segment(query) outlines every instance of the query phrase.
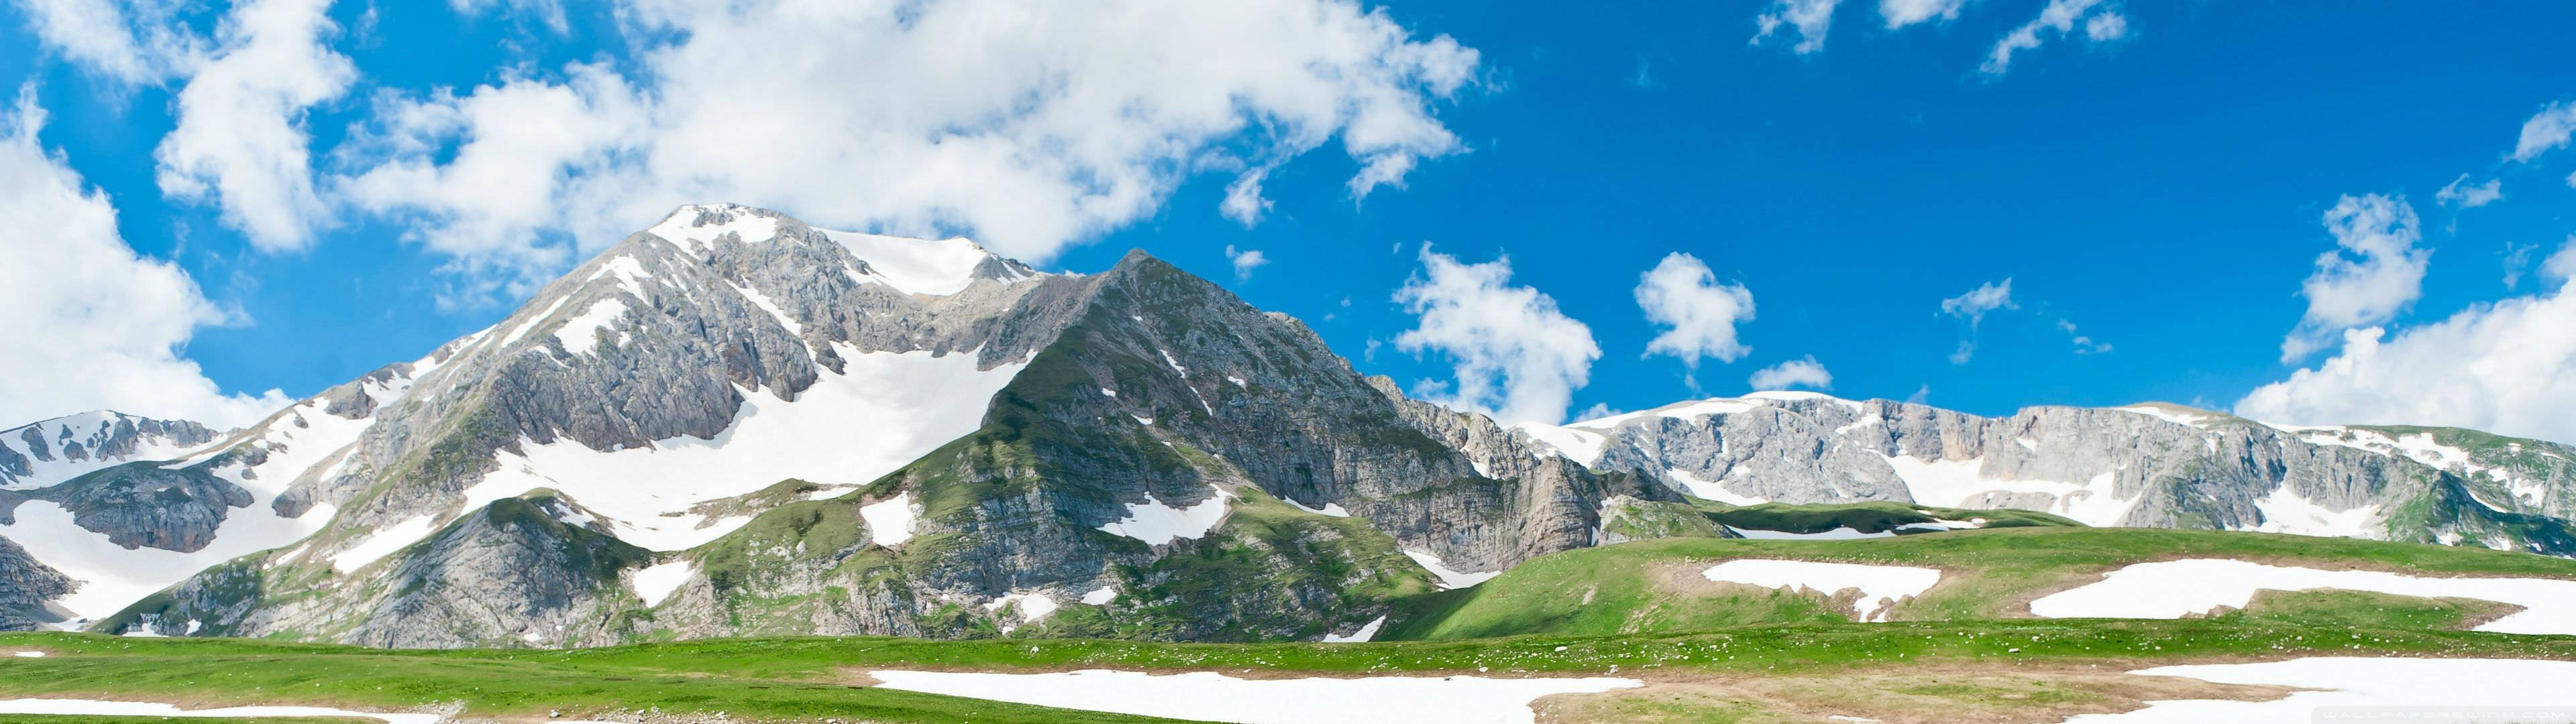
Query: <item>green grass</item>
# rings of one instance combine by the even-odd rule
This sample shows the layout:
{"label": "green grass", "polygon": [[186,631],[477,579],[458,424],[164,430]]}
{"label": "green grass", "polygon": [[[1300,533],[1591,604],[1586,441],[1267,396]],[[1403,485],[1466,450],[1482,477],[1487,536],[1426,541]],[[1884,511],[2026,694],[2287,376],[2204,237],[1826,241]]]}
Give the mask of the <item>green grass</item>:
{"label": "green grass", "polygon": [[1674,573],[1733,558],[1774,558],[1943,568],[1943,583],[1893,610],[1894,619],[1968,621],[2026,616],[2020,607],[2032,596],[2088,580],[2102,572],[2133,562],[2195,557],[2233,558],[2293,564],[2365,567],[2396,571],[2576,578],[2576,560],[2476,548],[2250,533],[2176,530],[2021,527],[1855,540],[1755,540],[1686,538],[1646,541],[1572,551],[1531,560],[1482,585],[1403,600],[1381,637],[1390,639],[1447,640],[1533,633],[1599,635],[1691,630],[1729,625],[1813,620],[1827,601],[1817,594],[1717,592],[1687,586],[1689,578]]}
{"label": "green grass", "polygon": [[1856,503],[1828,504],[1791,504],[1769,503],[1747,506],[1707,505],[1702,512],[1713,521],[1736,528],[1805,533],[1819,533],[1846,527],[1865,533],[1883,532],[1908,524],[1933,522],[1937,519],[1956,520],[1985,519],[1987,528],[2043,526],[2082,527],[2080,523],[2058,516],[2038,512],[2010,509],[1972,510],[1929,507],[1891,501],[1868,501]]}

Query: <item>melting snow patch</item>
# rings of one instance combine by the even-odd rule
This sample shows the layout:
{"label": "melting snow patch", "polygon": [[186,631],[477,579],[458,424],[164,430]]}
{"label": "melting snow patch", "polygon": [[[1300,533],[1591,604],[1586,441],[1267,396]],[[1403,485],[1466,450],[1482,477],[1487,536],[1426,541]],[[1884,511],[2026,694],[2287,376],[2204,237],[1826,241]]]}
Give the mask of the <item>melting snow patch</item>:
{"label": "melting snow patch", "polygon": [[1059,608],[1059,604],[1051,597],[1043,593],[1006,594],[982,605],[987,611],[997,611],[1007,605],[1016,604],[1016,610],[1022,621],[1032,623],[1045,619]]}
{"label": "melting snow patch", "polygon": [[329,556],[328,560],[336,571],[343,574],[355,571],[408,546],[435,530],[435,521],[427,516],[419,516],[379,529],[357,543]]}
{"label": "melting snow patch", "polygon": [[2031,601],[2031,613],[2044,618],[2089,617],[2167,619],[2206,613],[2220,606],[2243,608],[2258,590],[2342,589],[2408,596],[2474,598],[2521,606],[2525,609],[2476,627],[2480,631],[2526,634],[2576,634],[2576,581],[2532,578],[2428,577],[2374,571],[2314,569],[2215,559],[2188,559],[2134,564],[2106,573],[2102,580]]}
{"label": "melting snow patch", "polygon": [[[2320,707],[2371,707],[2353,712],[2352,718],[2418,719],[2451,722],[2563,721],[2567,681],[2576,676],[2576,662],[2539,660],[2313,657],[2271,662],[2166,666],[2130,671],[2138,675],[2184,677],[2223,684],[2288,686],[2306,689],[2272,701],[2183,700],[2150,701],[2146,708],[2121,713],[2082,715],[2064,720],[2070,723],[2176,723],[2328,720],[2318,711]],[[2529,718],[2535,709],[2546,717],[2538,718]]]}
{"label": "melting snow patch", "polygon": [[41,651],[15,651],[12,655],[19,658],[40,658],[46,656],[46,653]]}
{"label": "melting snow patch", "polygon": [[1282,496],[1280,500],[1304,512],[1332,517],[1350,517],[1348,511],[1336,503],[1327,503],[1320,508],[1309,507],[1291,498]]}
{"label": "melting snow patch", "polygon": [[639,570],[633,576],[634,589],[647,607],[657,606],[695,573],[695,565],[685,560],[675,560],[670,562],[647,567]]}
{"label": "melting snow patch", "polygon": [[1085,593],[1079,600],[1082,604],[1091,605],[1106,605],[1116,599],[1118,592],[1114,586],[1106,585]]}
{"label": "melting snow patch", "polygon": [[128,702],[72,699],[13,699],[0,702],[0,714],[122,716],[194,718],[307,717],[341,717],[377,720],[395,724],[435,724],[443,718],[437,714],[396,714],[374,713],[319,707],[293,706],[250,706],[192,710],[183,710],[171,704],[148,702]]}
{"label": "melting snow patch", "polygon": [[974,281],[973,270],[994,256],[971,240],[963,238],[932,240],[825,230],[826,235],[846,248],[866,264],[874,276],[896,289],[907,293],[940,296],[954,294],[967,288]]}
{"label": "melting snow patch", "polygon": [[613,341],[616,334],[610,327],[629,310],[623,301],[613,298],[603,298],[596,301],[582,312],[566,322],[556,331],[555,336],[567,352],[575,354],[591,353],[601,338],[600,333],[607,331]]}
{"label": "melting snow patch", "polygon": [[1860,596],[1853,609],[1855,620],[1886,621],[1894,604],[1906,597],[1918,596],[1940,581],[1941,571],[1931,568],[1763,559],[1741,559],[1724,562],[1705,570],[1702,575],[1709,581],[1730,582],[1779,589],[1812,589],[1829,595],[1845,589],[1858,589]]}
{"label": "melting snow patch", "polygon": [[1371,641],[1385,622],[1387,617],[1381,615],[1363,626],[1350,636],[1338,636],[1328,632],[1322,637],[1321,642],[1326,643],[1342,643],[1365,642]]}
{"label": "melting snow patch", "polygon": [[860,507],[859,511],[869,530],[872,542],[879,546],[892,547],[901,545],[911,537],[913,527],[917,521],[918,512],[911,504],[908,490],[886,500]]}
{"label": "melting snow patch", "polygon": [[1463,572],[1450,569],[1444,566],[1442,558],[1427,552],[1404,549],[1403,553],[1431,572],[1438,578],[1441,590],[1449,590],[1474,586],[1500,575],[1503,571],[1481,572]]}
{"label": "melting snow patch", "polygon": [[2156,405],[2133,405],[2124,407],[2110,408],[2115,410],[2150,416],[2186,426],[2201,427],[2203,423],[2215,418],[2210,416],[2193,413],[2184,408],[2172,408]]}
{"label": "melting snow patch", "polygon": [[1104,532],[1134,538],[1152,545],[1166,545],[1177,539],[1201,539],[1222,521],[1228,509],[1227,501],[1233,494],[1211,485],[1211,496],[1200,503],[1184,508],[1173,507],[1149,496],[1149,502],[1143,504],[1127,503],[1128,514],[1125,518],[1097,527]]}
{"label": "melting snow patch", "polygon": [[1675,468],[1665,471],[1668,479],[1681,483],[1690,495],[1704,499],[1738,506],[1757,505],[1768,501],[1756,497],[1737,494],[1723,487],[1722,483],[1704,480],[1689,471]]}
{"label": "melting snow patch", "polygon": [[1561,454],[1579,464],[1590,466],[1601,457],[1608,443],[1607,435],[1564,427],[1525,422],[1513,424],[1510,428],[1524,433],[1539,444],[1531,450],[1533,456],[1543,458],[1550,452]]}
{"label": "melting snow patch", "polygon": [[1208,671],[1168,675],[1102,670],[1033,674],[961,673],[878,670],[870,673],[884,688],[1066,708],[1182,719],[1262,724],[1297,724],[1366,721],[1401,721],[1413,724],[1451,724],[1536,721],[1530,702],[1544,696],[1569,693],[1594,693],[1643,686],[1639,680],[1607,677],[1502,679],[1473,676],[1270,679],[1246,680]]}
{"label": "melting snow patch", "polygon": [[1838,540],[1893,537],[1898,534],[1892,531],[1865,533],[1847,526],[1814,533],[1801,533],[1782,531],[1742,528],[1727,526],[1727,529],[1738,534],[1747,539],[1766,540]]}

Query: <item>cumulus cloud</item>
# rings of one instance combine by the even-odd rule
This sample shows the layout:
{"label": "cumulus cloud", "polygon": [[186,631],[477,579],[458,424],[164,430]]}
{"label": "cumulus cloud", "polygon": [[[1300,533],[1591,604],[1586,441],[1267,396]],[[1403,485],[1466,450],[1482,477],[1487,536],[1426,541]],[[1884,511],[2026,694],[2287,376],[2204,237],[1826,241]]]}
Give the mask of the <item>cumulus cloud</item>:
{"label": "cumulus cloud", "polygon": [[[2550,150],[2566,146],[2576,131],[2576,103],[2560,101],[2549,105],[2526,121],[2520,130],[2516,146],[2509,159],[2519,162],[2528,161]],[[2576,185],[2576,176],[2570,176],[2570,185]]]}
{"label": "cumulus cloud", "polygon": [[[1250,224],[1265,210],[1259,170],[1332,143],[1358,167],[1346,185],[1354,199],[1401,181],[1419,161],[1466,150],[1433,111],[1474,82],[1479,55],[1446,36],[1419,37],[1383,13],[1346,0],[1044,2],[1039,0],[950,0],[892,5],[831,0],[627,0],[618,13],[647,36],[632,74],[579,64],[559,74],[527,73],[476,89],[380,102],[372,145],[349,155],[348,182],[372,211],[422,216],[424,243],[437,252],[557,270],[565,253],[594,251],[687,202],[726,200],[780,209],[822,226],[907,234],[966,233],[1001,253],[1041,264],[1067,246],[1154,213],[1183,178],[1211,169],[1256,169],[1236,180],[1220,212]],[[544,181],[543,189],[478,187],[477,163]]]}
{"label": "cumulus cloud", "polygon": [[1226,245],[1224,251],[1238,280],[1248,280],[1255,269],[1270,262],[1264,253],[1258,250],[1245,250],[1239,251],[1232,245]]}
{"label": "cumulus cloud", "polygon": [[1744,286],[1719,282],[1713,272],[1699,259],[1687,253],[1675,252],[1664,257],[1654,268],[1642,274],[1633,295],[1650,323],[1663,329],[1647,343],[1643,356],[1666,355],[1679,359],[1694,372],[1702,358],[1714,358],[1722,362],[1734,362],[1751,350],[1739,341],[1736,325],[1754,318],[1755,309],[1753,295]]}
{"label": "cumulus cloud", "polygon": [[2503,197],[2500,189],[2501,179],[2490,179],[2482,184],[2467,184],[2469,175],[2464,173],[2435,193],[2436,200],[2442,204],[2464,209],[2475,208],[2495,202]]}
{"label": "cumulus cloud", "polygon": [[1799,359],[1787,360],[1755,372],[1748,378],[1748,383],[1755,391],[1768,391],[1785,390],[1802,387],[1819,390],[1831,390],[1832,374],[1811,355]]}
{"label": "cumulus cloud", "polygon": [[15,228],[0,239],[0,306],[0,338],[13,341],[0,347],[0,427],[99,408],[157,417],[191,419],[219,427],[243,426],[291,402],[275,389],[257,397],[225,394],[180,352],[197,327],[230,322],[233,316],[204,299],[188,273],[167,262],[140,257],[118,236],[115,208],[104,194],[87,188],[77,172],[41,147],[35,135],[45,119],[31,92],[22,89],[13,113],[0,117],[0,218],[10,218]]}
{"label": "cumulus cloud", "polygon": [[2235,404],[2236,414],[2269,422],[2303,424],[2410,424],[2459,426],[2518,436],[2576,442],[2576,390],[2576,296],[2576,286],[2566,283],[2576,272],[2576,241],[2544,266],[2558,287],[2550,293],[2512,298],[2464,310],[2443,321],[2395,333],[2378,326],[2345,331],[2342,351],[2313,368],[2297,370],[2287,379],[2257,388]]}
{"label": "cumulus cloud", "polygon": [[1756,17],[1758,31],[1749,42],[1758,45],[1772,37],[1784,27],[1793,29],[1799,37],[1793,48],[1794,52],[1804,54],[1821,50],[1831,23],[1831,16],[1838,0],[1774,0],[1770,7]]}
{"label": "cumulus cloud", "polygon": [[151,83],[170,76],[189,55],[190,39],[165,25],[174,3],[150,1],[127,3],[104,0],[17,0],[16,4],[24,13],[29,30],[66,60],[98,74],[126,84]]}
{"label": "cumulus cloud", "polygon": [[219,22],[215,54],[198,65],[176,99],[178,124],[156,150],[159,184],[164,192],[183,199],[214,199],[220,206],[224,223],[244,233],[258,247],[271,250],[298,250],[310,244],[314,227],[328,220],[328,209],[314,188],[303,116],[313,106],[341,95],[356,76],[348,59],[328,49],[322,40],[337,29],[324,13],[330,0],[254,0],[236,6]]}
{"label": "cumulus cloud", "polygon": [[1414,395],[1449,407],[1488,414],[1505,423],[1532,422],[1555,424],[1564,420],[1573,392],[1588,383],[1590,365],[1602,355],[1588,326],[1563,314],[1552,297],[1526,286],[1512,285],[1509,257],[1468,265],[1425,244],[1418,254],[1424,268],[1395,292],[1394,299],[1419,318],[1417,326],[1396,336],[1397,349],[1418,355],[1428,351],[1447,358],[1454,366],[1454,381],[1425,380],[1415,386]]}
{"label": "cumulus cloud", "polygon": [[1881,0],[1879,8],[1887,29],[1897,29],[1910,25],[1934,20],[1947,21],[1956,18],[1966,0]]}
{"label": "cumulus cloud", "polygon": [[2284,340],[2281,360],[2286,363],[2298,360],[2328,346],[2346,330],[2385,323],[2419,297],[2432,250],[2415,247],[2421,236],[2418,216],[2404,200],[2371,193],[2361,197],[2345,196],[2323,215],[2323,223],[2338,245],[2315,259],[2316,270],[2301,285],[2309,306],[2295,329]]}
{"label": "cumulus cloud", "polygon": [[1220,203],[1219,211],[1222,215],[1239,223],[1247,229],[1256,226],[1273,206],[1273,202],[1263,196],[1263,184],[1269,169],[1265,167],[1246,172],[1228,185],[1226,196]]}
{"label": "cumulus cloud", "polygon": [[2006,74],[2016,52],[2039,48],[2045,41],[2044,35],[2065,36],[2073,32],[2078,22],[2084,22],[2084,37],[2090,42],[2108,42],[2125,37],[2128,31],[2127,19],[2115,7],[2100,0],[2050,0],[2037,17],[2009,32],[1993,46],[1986,61],[1980,66],[1980,72],[1989,76],[1998,76]]}

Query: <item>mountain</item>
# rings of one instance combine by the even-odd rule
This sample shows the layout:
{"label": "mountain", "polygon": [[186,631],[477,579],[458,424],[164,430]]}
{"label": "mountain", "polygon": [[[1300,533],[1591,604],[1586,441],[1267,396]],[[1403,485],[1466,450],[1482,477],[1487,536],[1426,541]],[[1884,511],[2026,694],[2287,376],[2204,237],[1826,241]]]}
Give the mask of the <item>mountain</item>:
{"label": "mountain", "polygon": [[[1772,535],[1747,522],[1783,519],[1768,509],[1706,514],[1732,504],[1871,501],[1923,503],[1869,514],[1906,532],[1973,525],[1940,508],[2031,508],[2098,525],[2260,529],[2569,552],[2566,447],[2440,428],[2278,428],[2180,407],[2039,408],[1991,419],[1915,405],[1786,393],[1702,401],[1564,426],[1509,425],[1406,398],[1392,380],[1362,376],[1297,319],[1253,308],[1218,286],[1137,251],[1096,275],[1041,273],[961,239],[908,239],[822,230],[760,208],[686,206],[551,283],[504,321],[306,399],[249,428],[219,436],[181,423],[130,423],[136,443],[82,442],[88,461],[0,491],[18,515],[1,523],[0,605],[20,620],[112,632],[272,637],[398,647],[565,646],[732,635],[1076,636],[1231,641],[1367,637],[1401,601],[1475,584],[1540,555],[1647,537]],[[57,452],[62,429],[38,426]]]}
{"label": "mountain", "polygon": [[2034,407],[1997,419],[1887,400],[1853,401],[1794,391],[1696,401],[1560,426],[1522,425],[1517,430],[1593,468],[1633,471],[1700,498],[1733,504],[1899,501],[1954,508],[2018,508],[2058,514],[2088,525],[2259,531],[2479,546],[2576,556],[2576,535],[2567,522],[2576,512],[2576,448],[2545,441],[2509,438],[2458,428],[2273,425],[2159,402],[2112,408]]}

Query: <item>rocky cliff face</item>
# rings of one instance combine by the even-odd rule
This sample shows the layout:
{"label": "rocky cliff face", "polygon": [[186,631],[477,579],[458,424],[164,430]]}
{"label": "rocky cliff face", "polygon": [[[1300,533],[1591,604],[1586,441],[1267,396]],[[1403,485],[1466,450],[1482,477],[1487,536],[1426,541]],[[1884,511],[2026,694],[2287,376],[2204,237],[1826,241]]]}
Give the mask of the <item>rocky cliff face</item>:
{"label": "rocky cliff face", "polygon": [[16,631],[37,630],[45,625],[61,621],[63,616],[51,609],[50,601],[71,592],[75,584],[73,580],[30,556],[24,549],[5,538],[0,538],[0,631]]}
{"label": "rocky cliff face", "polygon": [[1358,632],[1400,596],[1473,582],[1536,555],[1639,537],[1731,534],[1692,510],[1684,495],[1725,502],[1901,500],[1953,507],[2030,507],[2100,524],[2258,529],[2576,552],[2566,526],[2571,450],[2438,428],[2279,428],[2186,408],[2036,408],[2002,419],[1919,406],[1782,393],[1691,403],[1560,427],[1512,426],[1405,398],[1390,380],[1363,378],[1304,326],[1139,252],[1093,276],[1041,274],[961,240],[902,239],[820,230],[758,208],[695,205],[616,245],[546,288],[502,323],[344,384],[193,452],[115,461],[41,490],[1,490],[18,515],[0,525],[35,561],[100,560],[99,550],[150,549],[152,563],[63,571],[70,593],[36,575],[17,579],[22,596],[96,619],[94,630],[286,637],[385,646],[590,645],[648,638],[755,634],[1058,635],[1193,640],[1309,639]]}
{"label": "rocky cliff face", "polygon": [[2031,509],[2060,514],[2091,525],[2249,530],[2481,545],[2562,555],[2576,554],[2563,519],[2576,478],[2576,449],[2541,441],[2509,439],[2449,428],[2296,427],[2268,425],[2218,413],[2160,404],[2112,408],[2036,407],[1999,419],[1883,400],[1858,402],[1805,393],[1768,393],[1742,398],[1698,401],[1559,427],[1526,426],[1519,432],[1601,469],[1634,471],[1696,496],[1729,503],[1894,500],[1946,507]]}

